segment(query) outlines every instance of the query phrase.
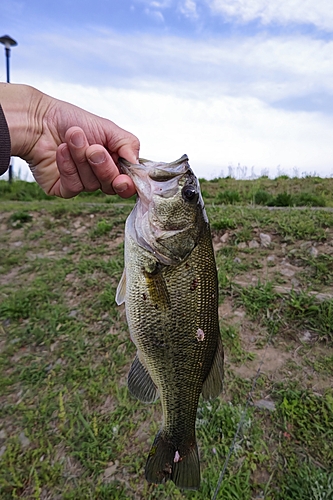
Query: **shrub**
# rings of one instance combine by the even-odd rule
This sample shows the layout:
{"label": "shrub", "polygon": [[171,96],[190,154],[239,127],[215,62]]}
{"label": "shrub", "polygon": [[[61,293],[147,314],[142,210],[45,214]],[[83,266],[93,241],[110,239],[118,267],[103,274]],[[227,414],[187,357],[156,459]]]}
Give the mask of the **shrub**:
{"label": "shrub", "polygon": [[254,203],[260,205],[267,205],[271,200],[272,202],[273,197],[271,194],[266,191],[262,190],[258,190],[254,195]]}
{"label": "shrub", "polygon": [[323,196],[321,195],[316,195],[309,193],[300,193],[299,195],[295,196],[295,205],[298,206],[311,206],[324,207],[326,206],[326,202]]}
{"label": "shrub", "polygon": [[228,204],[233,204],[237,203],[241,201],[241,199],[240,195],[238,191],[230,190],[224,190],[226,191],[219,192],[216,197],[216,199],[217,203]]}
{"label": "shrub", "polygon": [[276,206],[280,207],[293,206],[294,204],[292,195],[286,192],[282,192],[284,193],[280,193],[275,197],[266,205],[270,206]]}

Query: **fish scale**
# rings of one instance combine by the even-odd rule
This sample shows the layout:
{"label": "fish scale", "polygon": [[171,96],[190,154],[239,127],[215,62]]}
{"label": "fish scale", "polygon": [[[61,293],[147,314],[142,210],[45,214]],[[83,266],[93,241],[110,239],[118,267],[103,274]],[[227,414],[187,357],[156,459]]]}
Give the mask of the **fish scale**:
{"label": "fish scale", "polygon": [[[125,231],[125,273],[117,292],[117,303],[125,302],[127,319],[131,336],[139,352],[129,374],[129,388],[134,395],[145,402],[156,399],[158,393],[161,399],[163,414],[163,423],[150,451],[145,469],[147,481],[158,483],[171,479],[181,488],[196,489],[200,483],[200,468],[195,433],[195,421],[200,392],[207,398],[216,397],[222,389],[223,367],[223,351],[220,338],[218,314],[218,289],[217,274],[209,225],[204,209],[198,182],[187,162],[187,156],[171,164],[156,164],[144,162],[145,170],[136,165],[123,167],[139,188],[137,204],[127,220]],[[149,177],[149,163],[154,170],[151,177],[156,176],[156,168],[163,169],[163,174],[157,174],[160,180],[164,175],[164,182],[158,181],[154,186],[154,178]],[[145,226],[141,233],[140,223],[145,216]],[[149,185],[144,192],[144,178]],[[136,171],[141,180],[136,182]]]}

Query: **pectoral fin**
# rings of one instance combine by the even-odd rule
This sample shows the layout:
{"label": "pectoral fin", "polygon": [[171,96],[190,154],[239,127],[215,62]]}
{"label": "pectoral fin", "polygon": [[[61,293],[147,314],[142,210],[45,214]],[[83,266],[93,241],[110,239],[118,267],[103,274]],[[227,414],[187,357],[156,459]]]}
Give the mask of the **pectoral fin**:
{"label": "pectoral fin", "polygon": [[145,403],[150,403],[155,401],[158,397],[158,393],[157,388],[150,376],[149,372],[143,362],[141,362],[139,358],[140,356],[139,350],[130,369],[128,377],[128,387],[131,394],[141,401]]}
{"label": "pectoral fin", "polygon": [[126,269],[124,269],[123,273],[117,288],[115,300],[117,305],[120,305],[125,302],[126,294]]}
{"label": "pectoral fin", "polygon": [[152,302],[155,306],[163,311],[168,310],[171,306],[170,298],[164,276],[161,272],[155,272],[151,273],[145,272],[146,281],[147,289],[150,298]]}
{"label": "pectoral fin", "polygon": [[202,395],[205,400],[212,399],[216,397],[221,393],[223,388],[224,366],[224,355],[222,343],[220,336],[219,336],[215,355],[210,372],[209,373],[204,382],[202,389]]}

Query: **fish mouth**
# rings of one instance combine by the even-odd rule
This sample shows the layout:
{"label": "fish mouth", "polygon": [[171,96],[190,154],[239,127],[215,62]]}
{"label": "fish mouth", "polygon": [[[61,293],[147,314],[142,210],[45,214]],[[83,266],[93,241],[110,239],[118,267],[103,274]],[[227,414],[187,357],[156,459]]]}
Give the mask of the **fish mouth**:
{"label": "fish mouth", "polygon": [[[168,181],[185,173],[190,168],[188,162],[188,157],[185,153],[182,157],[175,161],[169,163],[157,162],[141,158],[139,158],[139,164],[132,164],[120,156],[118,160],[118,166],[120,173],[133,177],[135,171],[146,171],[147,175],[153,180],[160,182]],[[184,167],[181,170],[180,167]],[[186,163],[186,165],[182,164]]]}
{"label": "fish mouth", "polygon": [[154,194],[167,198],[175,194],[177,190],[180,179],[186,174],[192,171],[188,162],[188,156],[184,155],[175,161],[169,163],[161,162],[156,162],[140,158],[138,164],[132,164],[125,159],[120,157],[118,161],[118,167],[120,172],[129,176],[132,180],[135,186],[141,202],[148,206]]}

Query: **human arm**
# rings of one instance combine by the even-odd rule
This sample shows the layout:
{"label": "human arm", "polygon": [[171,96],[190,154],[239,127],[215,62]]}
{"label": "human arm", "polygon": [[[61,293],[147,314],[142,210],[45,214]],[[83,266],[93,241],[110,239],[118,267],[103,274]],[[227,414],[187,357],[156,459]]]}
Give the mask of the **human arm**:
{"label": "human arm", "polygon": [[119,173],[116,165],[119,155],[133,163],[137,162],[139,147],[138,139],[109,120],[99,117],[71,104],[55,99],[29,86],[0,83],[0,100],[7,122],[11,139],[11,155],[20,157],[27,161],[36,180],[47,194],[70,198],[82,191],[93,191],[99,188],[107,194],[119,193],[123,197],[131,196],[136,192],[133,183],[129,177]]}

